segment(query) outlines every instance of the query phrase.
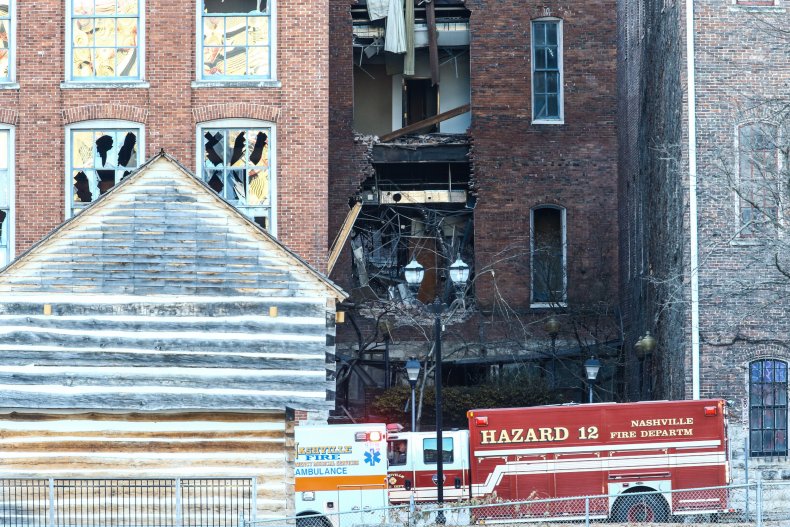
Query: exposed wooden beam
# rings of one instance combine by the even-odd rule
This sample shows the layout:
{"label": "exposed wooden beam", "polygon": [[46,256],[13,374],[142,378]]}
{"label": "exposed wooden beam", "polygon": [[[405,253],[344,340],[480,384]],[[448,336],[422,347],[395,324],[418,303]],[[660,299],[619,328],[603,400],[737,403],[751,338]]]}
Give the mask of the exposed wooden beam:
{"label": "exposed wooden beam", "polygon": [[431,83],[433,87],[439,83],[438,45],[436,22],[435,15],[435,5],[433,0],[426,0],[426,17],[429,42],[429,58],[431,77]]}
{"label": "exposed wooden beam", "polygon": [[362,206],[361,202],[357,202],[349,211],[340,231],[331,248],[327,268],[327,276],[330,275],[342,249],[360,212]]}
{"label": "exposed wooden beam", "polygon": [[417,122],[379,137],[379,142],[387,142],[394,139],[414,132],[468,112],[472,109],[469,103],[464,105]]}

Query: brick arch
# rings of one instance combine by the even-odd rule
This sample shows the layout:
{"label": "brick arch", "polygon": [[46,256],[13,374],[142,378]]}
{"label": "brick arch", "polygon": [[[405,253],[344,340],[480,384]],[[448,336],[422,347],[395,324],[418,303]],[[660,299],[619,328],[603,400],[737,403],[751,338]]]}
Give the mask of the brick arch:
{"label": "brick arch", "polygon": [[775,360],[781,360],[787,362],[790,366],[790,353],[784,346],[775,344],[760,344],[760,345],[746,349],[742,356],[742,365],[748,369],[750,363],[756,360],[764,360],[768,359]]}
{"label": "brick arch", "polygon": [[18,112],[14,110],[6,108],[2,108],[4,109],[0,109],[0,123],[16,126],[18,118]]}
{"label": "brick arch", "polygon": [[230,103],[202,106],[193,109],[193,118],[195,123],[199,123],[222,119],[254,119],[272,122],[277,122],[280,115],[280,108],[264,105],[243,102],[239,103]]}
{"label": "brick arch", "polygon": [[119,104],[94,104],[88,105],[75,106],[62,110],[63,123],[66,125],[78,122],[102,119],[122,120],[145,124],[147,119],[148,112],[147,109],[129,105]]}

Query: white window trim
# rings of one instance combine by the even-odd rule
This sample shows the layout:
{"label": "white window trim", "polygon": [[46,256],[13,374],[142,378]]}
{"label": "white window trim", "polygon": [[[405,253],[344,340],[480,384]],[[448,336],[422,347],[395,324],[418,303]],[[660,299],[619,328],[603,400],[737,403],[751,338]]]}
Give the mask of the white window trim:
{"label": "white window trim", "polygon": [[[535,206],[530,209],[530,307],[540,309],[562,307],[567,307],[567,236],[566,209],[561,206],[550,204],[544,204]],[[534,295],[534,212],[541,209],[553,209],[561,211],[562,253],[563,283],[563,289],[564,297],[561,302],[534,302]]]}
{"label": "white window trim", "polygon": [[[7,219],[8,247],[8,261],[6,265],[15,259],[16,254],[16,248],[15,229],[16,225],[15,216],[16,203],[15,186],[15,127],[10,125],[0,124],[0,130],[9,132],[8,172],[9,176],[9,211]],[[5,265],[0,265],[1,270]]]}
{"label": "white window trim", "polygon": [[17,34],[17,25],[16,6],[17,0],[10,0],[10,7],[9,11],[10,21],[10,31],[9,54],[9,78],[7,79],[0,80],[0,85],[3,88],[17,88],[19,87],[16,81],[16,43],[18,39]]}
{"label": "white window trim", "polygon": [[[255,128],[264,127],[270,130],[268,139],[269,145],[269,186],[271,198],[269,224],[267,232],[277,237],[277,215],[277,183],[278,179],[277,168],[277,139],[276,124],[270,121],[251,119],[222,119],[202,122],[197,124],[195,137],[196,167],[195,175],[203,182],[203,135],[205,129],[218,128]],[[242,214],[246,216],[242,210],[236,209]]]}
{"label": "white window trim", "polygon": [[[739,190],[741,182],[741,171],[740,132],[743,127],[764,124],[774,127],[778,135],[777,142],[782,145],[783,137],[782,127],[778,123],[768,120],[753,119],[737,123],[734,128],[734,161],[735,186],[732,190],[734,211],[734,234],[729,241],[731,246],[746,246],[761,245],[765,243],[758,237],[751,237],[741,236],[741,200],[739,194]],[[778,236],[782,236],[784,224],[784,202],[780,201],[777,207],[779,229]],[[781,174],[784,167],[781,150],[777,149],[777,172]],[[778,192],[778,196],[784,196],[784,189],[780,188]]]}
{"label": "white window trim", "polygon": [[145,160],[145,128],[143,124],[131,121],[119,120],[100,119],[98,120],[83,121],[70,124],[65,127],[65,185],[65,217],[70,219],[74,214],[73,200],[72,161],[72,145],[71,132],[76,130],[115,129],[133,129],[137,130],[137,150],[138,168]]}
{"label": "white window trim", "polygon": [[145,31],[145,0],[138,0],[138,77],[126,79],[116,77],[105,80],[98,78],[82,79],[73,77],[72,50],[72,0],[66,0],[65,56],[65,81],[61,87],[72,88],[82,86],[86,88],[92,88],[113,85],[132,85],[145,83],[145,50],[146,46]]}
{"label": "white window trim", "polygon": [[269,14],[270,21],[269,26],[269,33],[270,73],[268,78],[258,77],[252,77],[248,79],[238,78],[203,78],[203,35],[202,30],[203,0],[196,0],[195,19],[196,36],[195,43],[195,80],[192,84],[192,88],[209,87],[241,87],[245,86],[267,88],[265,87],[278,88],[282,86],[278,80],[277,73],[277,2],[273,0],[268,0]]}
{"label": "white window trim", "polygon": [[[564,42],[563,19],[556,17],[542,17],[530,20],[530,49],[529,53],[530,57],[530,100],[532,124],[543,124],[560,125],[564,124]],[[534,73],[535,69],[534,58],[534,32],[533,28],[535,22],[543,22],[550,21],[558,22],[558,48],[559,52],[558,63],[559,69],[558,92],[558,99],[559,119],[535,119],[534,88]]]}
{"label": "white window trim", "polygon": [[738,0],[730,0],[729,11],[733,12],[742,11],[757,11],[779,12],[781,13],[786,11],[784,4],[785,0],[773,0],[773,5],[751,5],[738,3]]}

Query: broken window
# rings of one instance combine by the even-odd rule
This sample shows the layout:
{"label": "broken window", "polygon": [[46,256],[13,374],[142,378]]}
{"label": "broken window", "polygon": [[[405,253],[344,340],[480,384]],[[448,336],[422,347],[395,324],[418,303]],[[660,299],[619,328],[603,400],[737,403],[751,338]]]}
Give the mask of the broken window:
{"label": "broken window", "polygon": [[271,8],[266,0],[202,0],[201,30],[199,55],[202,59],[202,79],[267,78],[272,77],[271,56]]}
{"label": "broken window", "polygon": [[11,130],[8,128],[0,128],[0,269],[10,261],[12,253],[12,246],[10,233],[12,213],[12,209],[14,202],[12,194],[13,186],[13,174],[11,165],[13,148]]}
{"label": "broken window", "polygon": [[71,43],[70,49],[71,59],[70,79],[75,80],[125,80],[141,78],[141,38],[144,27],[140,17],[143,12],[142,0],[72,0],[68,24]]}
{"label": "broken window", "polygon": [[13,40],[12,27],[11,0],[0,0],[0,82],[10,82],[13,80],[12,71],[13,66],[12,49]]}
{"label": "broken window", "polygon": [[532,65],[533,121],[559,121],[563,120],[562,95],[562,46],[561,21],[556,19],[542,19],[532,22]]}
{"label": "broken window", "polygon": [[71,194],[72,212],[76,213],[108,191],[116,184],[138,167],[142,154],[141,128],[137,127],[130,128],[98,127],[98,122],[88,123],[69,129],[70,157],[69,175],[72,183]]}
{"label": "broken window", "polygon": [[565,225],[565,210],[561,208],[552,206],[545,206],[532,209],[531,248],[531,283],[532,305],[538,307],[564,304],[566,300]]}
{"label": "broken window", "polygon": [[739,172],[738,193],[740,222],[739,227],[741,237],[753,236],[774,224],[778,218],[779,190],[781,186],[778,171],[777,131],[775,126],[764,123],[757,123],[740,126],[738,135],[739,151]]}
{"label": "broken window", "polygon": [[229,122],[229,126],[207,126],[199,129],[199,139],[202,145],[201,164],[202,179],[217,193],[262,227],[271,230],[272,189],[271,152],[272,128],[260,122],[237,122],[235,127],[233,122]]}

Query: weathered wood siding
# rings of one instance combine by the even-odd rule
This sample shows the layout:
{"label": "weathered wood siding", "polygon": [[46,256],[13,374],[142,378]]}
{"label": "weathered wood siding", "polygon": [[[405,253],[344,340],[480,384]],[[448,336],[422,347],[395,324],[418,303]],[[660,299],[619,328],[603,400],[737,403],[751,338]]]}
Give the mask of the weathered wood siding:
{"label": "weathered wood siding", "polygon": [[[0,414],[0,457],[3,461],[2,478],[54,477],[59,478],[183,478],[196,477],[255,478],[257,518],[283,516],[287,501],[287,455],[285,451],[286,423],[284,413],[91,413],[66,414],[20,413]],[[215,499],[221,507],[221,492]]]}
{"label": "weathered wood siding", "polygon": [[19,477],[136,478],[255,477],[259,515],[284,516],[290,484],[285,439],[285,409],[303,410],[320,419],[334,404],[334,344],[335,304],[345,296],[341,290],[216,195],[211,189],[165,155],[159,155],[0,272],[0,478]]}
{"label": "weathered wood siding", "polygon": [[326,412],[333,402],[335,300],[343,298],[340,290],[221,199],[208,187],[167,157],[161,154],[13,263],[0,276],[0,405],[7,408],[99,409],[153,411],[187,409],[240,410],[283,410],[287,407]]}

